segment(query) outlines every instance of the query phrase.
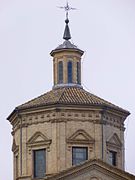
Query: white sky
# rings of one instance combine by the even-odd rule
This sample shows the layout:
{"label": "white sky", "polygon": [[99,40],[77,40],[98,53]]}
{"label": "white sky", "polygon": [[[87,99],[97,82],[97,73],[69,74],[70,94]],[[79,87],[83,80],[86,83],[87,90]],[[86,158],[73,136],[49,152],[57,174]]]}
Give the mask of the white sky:
{"label": "white sky", "polygon": [[[12,144],[11,127],[6,118],[12,111],[15,107],[51,89],[52,87],[52,59],[49,54],[51,50],[63,42],[62,38],[64,29],[64,24],[65,16],[63,11],[56,7],[65,5],[65,0],[0,0],[0,86],[0,101],[1,105],[0,112],[0,180],[12,180],[12,155],[11,148]],[[127,171],[135,174],[135,129],[135,55],[135,0],[69,0],[70,5],[79,9],[70,13],[70,25],[72,37],[72,41],[83,50],[85,50],[85,54],[83,58],[82,80],[85,89],[130,111],[131,114],[126,122],[125,140],[126,144],[125,148],[126,152],[126,169]]]}

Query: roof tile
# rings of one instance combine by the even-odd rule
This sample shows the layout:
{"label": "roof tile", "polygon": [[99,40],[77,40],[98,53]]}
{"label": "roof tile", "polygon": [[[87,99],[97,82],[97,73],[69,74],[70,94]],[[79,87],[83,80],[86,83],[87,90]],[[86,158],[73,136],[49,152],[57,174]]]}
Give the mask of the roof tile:
{"label": "roof tile", "polygon": [[88,92],[82,88],[76,87],[62,87],[60,88],[54,89],[34,99],[19,106],[18,105],[18,109],[25,109],[30,108],[43,106],[48,105],[59,104],[76,105],[85,105],[89,106],[94,105],[100,105],[117,109],[124,112],[129,113],[129,112],[107,101],[95,95]]}

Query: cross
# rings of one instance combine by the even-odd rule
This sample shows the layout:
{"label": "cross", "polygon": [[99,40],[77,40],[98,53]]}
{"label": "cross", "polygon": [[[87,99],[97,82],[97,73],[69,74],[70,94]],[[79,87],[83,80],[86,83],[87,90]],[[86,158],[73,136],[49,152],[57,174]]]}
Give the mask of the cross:
{"label": "cross", "polygon": [[68,1],[67,2],[66,6],[62,7],[64,6],[60,7],[58,7],[65,10],[66,12],[66,19],[68,19],[68,12],[71,10],[76,10],[76,8],[73,8],[69,6]]}

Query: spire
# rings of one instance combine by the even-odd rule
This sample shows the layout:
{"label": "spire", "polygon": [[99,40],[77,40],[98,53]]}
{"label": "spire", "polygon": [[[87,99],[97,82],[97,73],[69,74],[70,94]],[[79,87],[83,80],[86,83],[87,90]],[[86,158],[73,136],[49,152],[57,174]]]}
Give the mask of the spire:
{"label": "spire", "polygon": [[76,8],[73,8],[69,6],[68,1],[67,2],[66,6],[62,7],[58,7],[65,10],[66,12],[66,18],[65,22],[66,24],[64,33],[63,38],[63,39],[67,40],[71,39],[71,37],[70,30],[68,25],[69,21],[68,16],[68,12],[71,10],[76,10]]}
{"label": "spire", "polygon": [[65,21],[66,24],[64,33],[63,38],[63,39],[67,40],[71,39],[71,37],[70,30],[68,25],[69,21],[68,16],[67,19]]}

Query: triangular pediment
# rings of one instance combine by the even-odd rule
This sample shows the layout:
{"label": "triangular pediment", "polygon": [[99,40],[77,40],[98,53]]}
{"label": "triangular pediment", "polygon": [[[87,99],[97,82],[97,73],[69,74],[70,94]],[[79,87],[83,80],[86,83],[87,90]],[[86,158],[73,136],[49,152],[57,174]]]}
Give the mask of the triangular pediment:
{"label": "triangular pediment", "polygon": [[50,141],[52,140],[48,139],[48,137],[40,132],[36,132],[28,141],[27,144],[32,145],[33,144],[37,145],[35,144],[47,143],[47,144],[52,142]]}
{"label": "triangular pediment", "polygon": [[35,142],[43,141],[47,139],[42,137],[43,136],[38,136],[35,140]]}
{"label": "triangular pediment", "polygon": [[68,143],[80,143],[78,142],[83,143],[93,143],[94,141],[94,140],[88,133],[81,129],[77,131],[70,136],[67,140]]}
{"label": "triangular pediment", "polygon": [[87,179],[88,180],[102,180],[106,179],[106,180],[110,179],[114,179],[114,180],[118,179],[120,180],[135,179],[135,176],[117,168],[106,163],[98,159],[92,159],[94,160],[89,160],[83,163],[78,166],[72,166],[71,168],[67,169],[66,170],[59,173],[49,178],[49,180],[58,180],[62,179],[66,180],[73,179],[71,180],[82,179],[79,177],[84,177],[83,180]]}
{"label": "triangular pediment", "polygon": [[114,133],[112,137],[111,135],[111,139],[110,137],[109,140],[107,142],[108,144],[117,146],[121,147],[122,145],[121,141],[120,140],[120,139],[116,133]]}

